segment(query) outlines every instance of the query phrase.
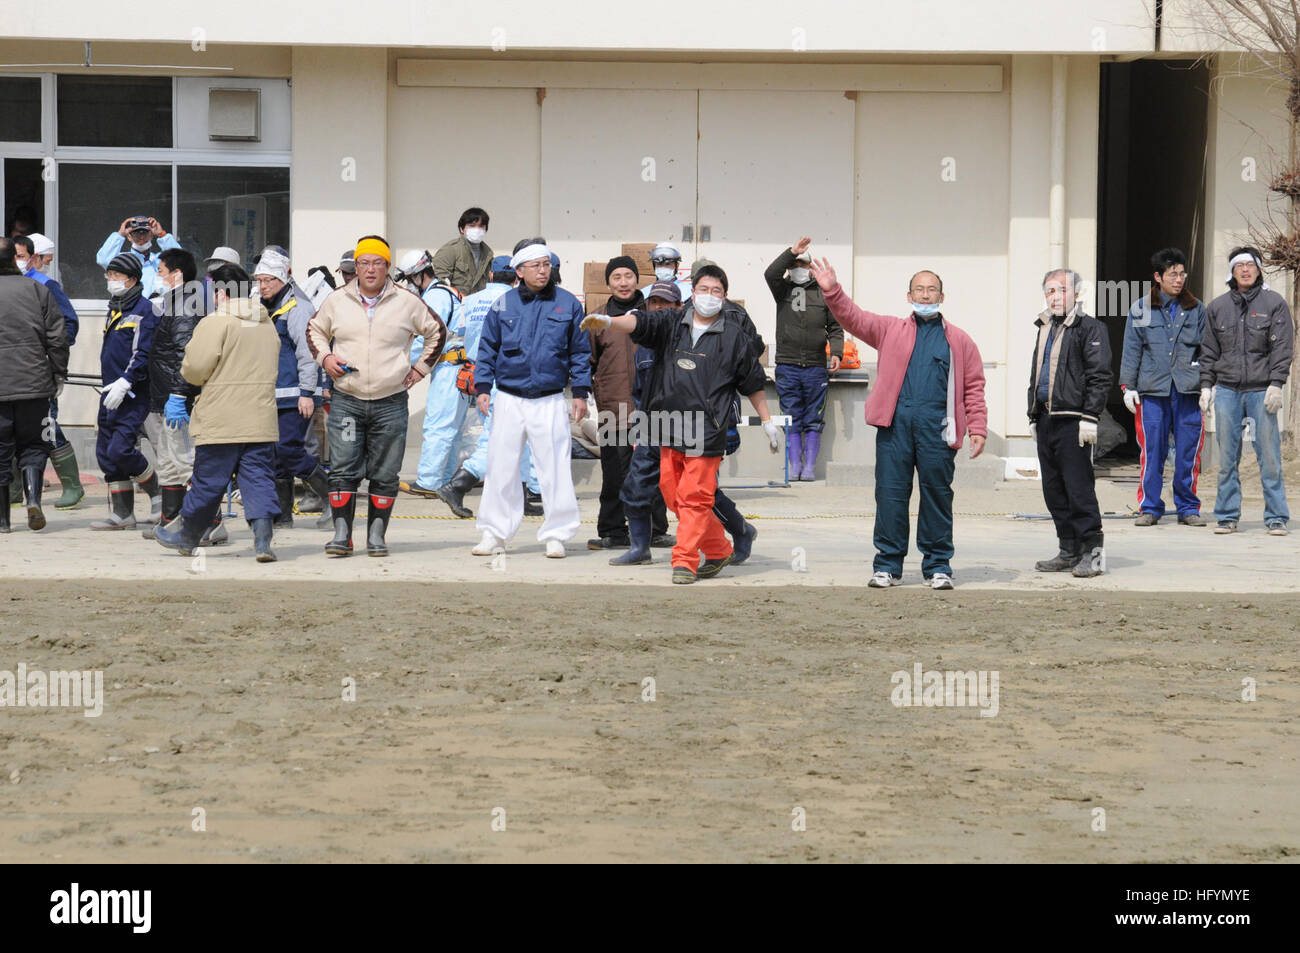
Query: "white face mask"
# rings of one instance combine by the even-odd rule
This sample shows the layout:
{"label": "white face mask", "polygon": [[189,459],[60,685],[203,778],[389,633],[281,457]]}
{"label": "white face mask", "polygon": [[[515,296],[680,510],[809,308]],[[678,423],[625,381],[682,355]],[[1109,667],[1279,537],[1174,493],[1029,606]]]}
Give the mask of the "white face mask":
{"label": "white face mask", "polygon": [[143,253],[150,250],[152,246],[152,242],[147,242],[143,244],[135,244],[133,241],[132,248],[137,251]]}
{"label": "white face mask", "polygon": [[654,272],[657,279],[662,281],[666,281],[675,279],[677,274],[677,269],[672,266],[665,265],[655,267]]}
{"label": "white face mask", "polygon": [[802,284],[808,281],[811,274],[810,268],[799,267],[789,269],[790,280],[796,284]]}
{"label": "white face mask", "polygon": [[480,227],[467,227],[464,234],[467,240],[473,244],[480,244],[485,237],[487,229]]}
{"label": "white face mask", "polygon": [[110,296],[119,296],[127,289],[126,280],[116,279],[114,280],[109,280],[105,283]]}
{"label": "white face mask", "polygon": [[725,299],[713,295],[696,292],[693,296],[694,310],[703,317],[711,317],[719,313]]}
{"label": "white face mask", "polygon": [[21,259],[15,258],[15,265],[25,274],[31,271],[35,260],[31,258]]}

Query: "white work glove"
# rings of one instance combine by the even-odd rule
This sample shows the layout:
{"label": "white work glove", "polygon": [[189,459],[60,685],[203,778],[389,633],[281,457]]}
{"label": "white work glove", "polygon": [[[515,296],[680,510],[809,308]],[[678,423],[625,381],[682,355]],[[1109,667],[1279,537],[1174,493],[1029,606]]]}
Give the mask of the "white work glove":
{"label": "white work glove", "polygon": [[1208,387],[1202,387],[1200,393],[1199,404],[1200,410],[1204,413],[1208,412],[1212,403],[1212,388]]}
{"label": "white work glove", "polygon": [[779,446],[779,436],[782,432],[781,428],[770,418],[762,422],[762,428],[768,438],[771,452],[774,453],[778,452]]}
{"label": "white work glove", "polygon": [[116,409],[122,402],[131,388],[131,384],[129,380],[123,377],[116,380],[103,390],[103,399],[105,408],[111,411]]}
{"label": "white work glove", "polygon": [[607,315],[595,314],[585,316],[580,325],[580,329],[588,331],[599,331],[610,326],[611,322],[611,318]]}
{"label": "white work glove", "polygon": [[1266,412],[1271,414],[1275,414],[1281,409],[1283,402],[1283,392],[1282,388],[1276,385],[1270,385],[1265,392],[1264,405]]}
{"label": "white work glove", "polygon": [[61,396],[64,388],[65,378],[55,377],[54,381],[56,389],[55,394],[56,397]]}
{"label": "white work glove", "polygon": [[1097,441],[1098,429],[1097,423],[1080,419],[1078,427],[1078,441],[1080,448],[1090,444],[1095,445]]}
{"label": "white work glove", "polygon": [[1123,394],[1123,400],[1126,407],[1130,413],[1135,414],[1137,406],[1141,403],[1141,399],[1139,393],[1135,390],[1124,389]]}
{"label": "white work glove", "polygon": [[1030,422],[1030,435],[1032,439],[1036,442],[1037,436],[1037,429],[1036,422]]}

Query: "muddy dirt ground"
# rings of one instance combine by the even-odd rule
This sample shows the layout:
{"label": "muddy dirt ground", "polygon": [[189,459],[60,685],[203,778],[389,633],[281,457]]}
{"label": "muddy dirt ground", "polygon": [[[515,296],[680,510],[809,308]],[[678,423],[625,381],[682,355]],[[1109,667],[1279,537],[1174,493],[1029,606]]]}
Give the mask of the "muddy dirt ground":
{"label": "muddy dirt ground", "polygon": [[[468,584],[443,592],[433,579],[422,592],[410,583],[314,583],[7,581],[0,669],[103,669],[106,701],[98,719],[67,709],[0,708],[0,861],[141,862],[414,861],[1294,861],[1300,854],[1297,646],[1300,596],[834,589],[798,587],[708,589]],[[980,718],[976,707],[894,707],[890,676],[919,662],[925,669],[998,671],[998,715]],[[1243,678],[1255,679],[1257,700],[1243,701]],[[355,679],[355,701],[344,701],[344,679]]]}

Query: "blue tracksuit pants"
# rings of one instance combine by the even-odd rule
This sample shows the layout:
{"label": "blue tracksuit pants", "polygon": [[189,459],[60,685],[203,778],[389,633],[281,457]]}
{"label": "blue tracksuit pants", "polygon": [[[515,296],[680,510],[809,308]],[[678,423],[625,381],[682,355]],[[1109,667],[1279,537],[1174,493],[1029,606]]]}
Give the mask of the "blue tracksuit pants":
{"label": "blue tracksuit pants", "polygon": [[1138,497],[1139,509],[1160,518],[1166,510],[1162,495],[1164,470],[1172,435],[1175,457],[1172,487],[1175,508],[1179,517],[1199,513],[1200,501],[1196,492],[1204,436],[1203,415],[1199,408],[1199,394],[1183,394],[1172,389],[1170,396],[1160,397],[1143,395],[1136,409],[1135,429],[1141,452]]}
{"label": "blue tracksuit pants", "polygon": [[193,472],[190,486],[185,495],[181,513],[187,525],[210,526],[213,521],[232,475],[237,475],[245,518],[249,520],[280,515],[280,509],[275,484],[276,460],[275,443],[257,443],[205,444],[195,447]]}
{"label": "blue tracksuit pants", "polygon": [[803,367],[790,364],[778,364],[775,373],[775,382],[778,394],[780,412],[793,418],[788,433],[823,432],[828,390],[828,372],[825,366]]}

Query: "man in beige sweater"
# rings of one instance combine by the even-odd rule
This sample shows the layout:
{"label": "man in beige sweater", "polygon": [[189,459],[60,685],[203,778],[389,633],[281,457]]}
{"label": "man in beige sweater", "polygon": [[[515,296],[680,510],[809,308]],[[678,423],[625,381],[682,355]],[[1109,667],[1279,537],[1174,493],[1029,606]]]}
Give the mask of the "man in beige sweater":
{"label": "man in beige sweater", "polygon": [[[333,395],[328,427],[331,462],[329,486],[335,536],[324,548],[328,555],[348,556],[353,552],[352,533],[357,491],[362,479],[368,479],[367,551],[370,556],[388,556],[385,534],[396,497],[409,420],[407,391],[431,371],[446,342],[446,329],[440,318],[416,295],[388,279],[393,256],[385,239],[368,235],[359,241],[355,253],[357,280],[330,294],[308,325],[308,342],[314,359],[333,380]],[[409,356],[415,337],[424,336],[424,349],[412,367]]]}

